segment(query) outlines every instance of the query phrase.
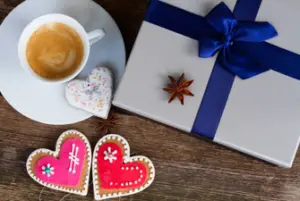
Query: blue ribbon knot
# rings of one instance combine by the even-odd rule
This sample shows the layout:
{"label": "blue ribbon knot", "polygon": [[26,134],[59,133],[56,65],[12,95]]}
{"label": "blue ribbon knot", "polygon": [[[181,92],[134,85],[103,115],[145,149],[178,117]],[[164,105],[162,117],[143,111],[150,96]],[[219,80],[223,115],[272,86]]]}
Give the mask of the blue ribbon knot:
{"label": "blue ribbon knot", "polygon": [[[203,58],[212,57],[219,51],[219,61],[223,66],[236,75],[243,79],[250,78],[263,72],[269,70],[267,67],[259,66],[258,61],[254,66],[255,60],[250,62],[246,54],[241,54],[241,50],[234,47],[239,41],[248,42],[263,42],[278,35],[274,27],[270,23],[266,22],[242,21],[238,21],[227,6],[222,2],[213,9],[205,18],[205,19],[214,31],[207,32],[203,32],[199,39],[199,56]],[[241,46],[242,49],[246,46]]]}

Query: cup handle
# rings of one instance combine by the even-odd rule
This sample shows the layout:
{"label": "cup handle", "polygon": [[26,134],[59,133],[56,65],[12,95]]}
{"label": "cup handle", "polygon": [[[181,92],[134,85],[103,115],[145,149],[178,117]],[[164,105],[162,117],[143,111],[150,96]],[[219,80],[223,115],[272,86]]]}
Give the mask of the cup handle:
{"label": "cup handle", "polygon": [[88,34],[88,39],[90,43],[90,45],[92,45],[102,39],[105,35],[105,33],[103,29],[97,29],[95,30],[94,30],[88,33],[87,36]]}

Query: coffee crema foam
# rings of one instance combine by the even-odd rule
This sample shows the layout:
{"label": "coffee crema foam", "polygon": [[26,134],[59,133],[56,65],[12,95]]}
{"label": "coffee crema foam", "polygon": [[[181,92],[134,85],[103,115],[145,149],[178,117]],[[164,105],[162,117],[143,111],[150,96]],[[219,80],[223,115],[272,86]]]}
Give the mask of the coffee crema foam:
{"label": "coffee crema foam", "polygon": [[40,76],[46,79],[55,80],[64,78],[70,75],[76,71],[81,64],[83,59],[84,53],[84,48],[82,40],[78,33],[72,28],[62,23],[49,23],[42,26],[34,32],[31,36],[27,45],[26,52],[27,61],[34,72]]}

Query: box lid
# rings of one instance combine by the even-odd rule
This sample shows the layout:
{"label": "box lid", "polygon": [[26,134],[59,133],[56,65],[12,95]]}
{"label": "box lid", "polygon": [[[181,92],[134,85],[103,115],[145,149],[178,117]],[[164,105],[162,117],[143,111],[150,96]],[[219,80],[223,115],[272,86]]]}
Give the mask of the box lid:
{"label": "box lid", "polygon": [[[214,65],[216,57],[205,59],[198,57],[198,42],[192,39],[144,21],[127,65],[127,68],[113,102],[117,106],[149,118],[188,132],[191,130],[200,105]],[[215,137],[214,141],[276,164],[286,167],[291,167],[299,143],[300,127],[298,121],[300,117],[300,81],[291,78],[273,71],[269,71],[247,80],[242,80],[236,77]],[[288,4],[281,1],[263,0],[256,21],[270,21],[279,32],[279,36],[269,41],[270,43],[300,54],[300,26],[295,26],[300,18],[300,14],[297,9],[300,5],[300,1],[290,0]],[[168,84],[167,75],[179,75],[184,71],[188,79],[195,79],[194,83],[189,89],[196,95],[192,97],[186,97],[184,107],[177,100],[168,105],[168,94],[161,89]],[[166,2],[194,13],[204,16],[216,5],[222,1],[216,0],[191,0],[187,1],[175,0],[163,0]],[[236,3],[236,0],[226,0],[225,2],[232,10]]]}

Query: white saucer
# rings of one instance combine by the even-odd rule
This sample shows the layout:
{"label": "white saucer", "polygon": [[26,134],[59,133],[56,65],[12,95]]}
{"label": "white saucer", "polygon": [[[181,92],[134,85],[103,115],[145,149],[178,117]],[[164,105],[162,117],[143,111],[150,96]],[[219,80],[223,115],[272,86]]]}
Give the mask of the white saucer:
{"label": "white saucer", "polygon": [[2,94],[12,107],[25,116],[31,119],[42,123],[58,125],[75,123],[87,119],[93,115],[69,106],[64,96],[64,90],[65,84],[59,85],[49,85],[33,78],[26,72],[20,66],[17,53],[17,48],[18,40],[24,28],[30,21],[39,16],[49,13],[60,13],[68,15],[79,21],[84,27],[87,32],[98,28],[103,28],[107,35],[99,42],[92,46],[89,60],[84,70],[78,77],[85,78],[90,71],[98,65],[110,67],[114,74],[116,88],[125,69],[125,49],[122,36],[116,24],[112,18],[101,6],[90,0],[26,0],[12,11],[6,18],[0,27],[0,90]]}

